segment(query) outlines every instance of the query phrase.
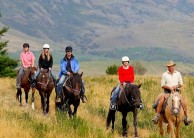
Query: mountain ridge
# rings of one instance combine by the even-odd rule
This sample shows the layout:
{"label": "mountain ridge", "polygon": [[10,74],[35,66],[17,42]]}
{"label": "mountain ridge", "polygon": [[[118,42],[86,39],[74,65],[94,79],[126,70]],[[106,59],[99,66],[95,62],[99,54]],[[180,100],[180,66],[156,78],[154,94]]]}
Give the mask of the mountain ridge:
{"label": "mountain ridge", "polygon": [[[51,43],[58,51],[66,45],[71,44],[78,51],[88,54],[95,51],[98,55],[102,52],[110,53],[118,48],[125,49],[138,47],[142,47],[142,50],[147,47],[154,48],[158,47],[168,51],[177,51],[177,55],[183,55],[187,58],[194,57],[192,53],[194,49],[193,44],[194,30],[193,26],[194,4],[191,0],[182,1],[184,0],[125,0],[121,1],[115,0],[111,1],[95,0],[49,0],[46,2],[41,0],[32,2],[24,1],[8,0],[6,1],[0,0],[2,19],[2,23],[9,26],[10,28],[23,33],[23,34],[31,37],[28,37],[35,46],[35,50],[39,50],[41,49],[40,45],[45,42]],[[10,31],[6,38],[9,38],[13,31]],[[18,43],[19,46],[15,46],[14,49],[19,49],[20,44]],[[14,39],[21,39],[17,35],[13,34],[17,37]],[[36,43],[32,42],[34,39]]]}

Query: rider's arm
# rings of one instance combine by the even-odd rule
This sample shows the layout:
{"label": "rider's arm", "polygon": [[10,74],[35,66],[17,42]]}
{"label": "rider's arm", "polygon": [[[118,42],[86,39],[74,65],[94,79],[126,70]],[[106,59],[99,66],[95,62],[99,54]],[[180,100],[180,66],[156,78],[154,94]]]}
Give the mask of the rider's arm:
{"label": "rider's arm", "polygon": [[50,57],[50,66],[48,67],[52,68],[53,64],[53,58],[51,54]]}
{"label": "rider's arm", "polygon": [[25,67],[23,56],[23,51],[20,55],[20,58],[22,66],[22,67],[26,68]]}
{"label": "rider's arm", "polygon": [[32,63],[31,66],[34,67],[34,65],[35,57],[33,53],[31,52]]}
{"label": "rider's arm", "polygon": [[63,75],[67,74],[66,66],[66,62],[62,59],[60,64],[60,68],[61,72]]}

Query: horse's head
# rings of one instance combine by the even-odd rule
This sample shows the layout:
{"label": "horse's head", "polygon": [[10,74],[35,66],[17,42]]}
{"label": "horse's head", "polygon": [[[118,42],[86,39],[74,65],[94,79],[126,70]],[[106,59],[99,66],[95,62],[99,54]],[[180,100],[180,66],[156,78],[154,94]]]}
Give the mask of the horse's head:
{"label": "horse's head", "polygon": [[77,73],[75,73],[71,74],[70,78],[70,82],[71,84],[70,83],[72,91],[73,92],[75,96],[79,96],[82,86],[82,77],[83,71],[81,74]]}
{"label": "horse's head", "polygon": [[41,70],[40,73],[39,77],[38,78],[38,84],[40,84],[42,90],[46,90],[46,89],[48,86],[50,79],[51,81],[50,70],[48,69],[43,69],[45,70]]}
{"label": "horse's head", "polygon": [[181,107],[181,100],[179,92],[175,92],[171,94],[170,99],[172,103],[172,113],[175,115],[179,114]]}
{"label": "horse's head", "polygon": [[125,89],[125,91],[128,96],[128,98],[131,102],[131,105],[132,103],[135,107],[139,107],[141,103],[141,95],[140,91],[141,83],[140,85],[130,84],[132,83],[127,83],[124,89]]}

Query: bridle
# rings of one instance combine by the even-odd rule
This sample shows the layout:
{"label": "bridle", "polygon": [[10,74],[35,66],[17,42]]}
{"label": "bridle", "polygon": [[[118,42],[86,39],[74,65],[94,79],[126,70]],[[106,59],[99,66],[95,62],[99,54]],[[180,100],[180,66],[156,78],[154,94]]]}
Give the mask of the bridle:
{"label": "bridle", "polygon": [[[133,106],[134,106],[134,105],[136,101],[133,94],[132,93],[136,92],[134,91],[130,91],[130,94],[129,94],[131,98],[131,100],[129,101],[126,95],[126,92],[125,92],[127,88],[126,86],[125,86],[122,91],[122,92],[124,95],[125,99],[130,107]],[[129,84],[132,85],[134,84]],[[128,83],[127,85],[129,85]],[[130,101],[131,101],[131,102],[130,103]]]}
{"label": "bridle", "polygon": [[[181,107],[181,103],[180,96],[179,97],[178,92],[174,93],[171,93],[172,103],[172,111],[171,111],[173,115],[173,112],[175,109],[178,110],[177,114],[181,113],[180,112]],[[179,106],[177,108],[174,104],[174,97],[177,97],[179,101],[177,102],[180,102]]]}
{"label": "bridle", "polygon": [[[79,94],[81,90],[82,89],[79,89],[73,88],[73,84],[71,80],[73,77],[72,73],[71,75],[68,75],[65,81],[63,86],[65,86],[68,91],[72,93],[78,93]],[[68,82],[70,83],[67,83]]]}
{"label": "bridle", "polygon": [[[48,73],[48,77],[46,83],[40,82],[37,83],[39,84],[46,88],[49,83],[51,77],[50,73],[50,69],[48,72],[44,72],[44,73]],[[40,70],[40,75],[39,75],[40,77],[42,73],[43,75],[42,74],[43,80],[45,76],[46,77]]]}

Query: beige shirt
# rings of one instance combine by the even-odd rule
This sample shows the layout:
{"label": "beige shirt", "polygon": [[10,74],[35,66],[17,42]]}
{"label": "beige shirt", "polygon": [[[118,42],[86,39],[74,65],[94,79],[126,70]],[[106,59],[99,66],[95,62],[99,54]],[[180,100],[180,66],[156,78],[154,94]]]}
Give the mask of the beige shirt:
{"label": "beige shirt", "polygon": [[175,70],[173,74],[169,74],[171,73],[168,71],[164,72],[162,76],[161,85],[162,86],[166,85],[167,86],[171,86],[169,87],[175,86],[179,84],[181,84],[182,86],[183,82],[182,77],[180,73],[181,72],[179,72]]}

